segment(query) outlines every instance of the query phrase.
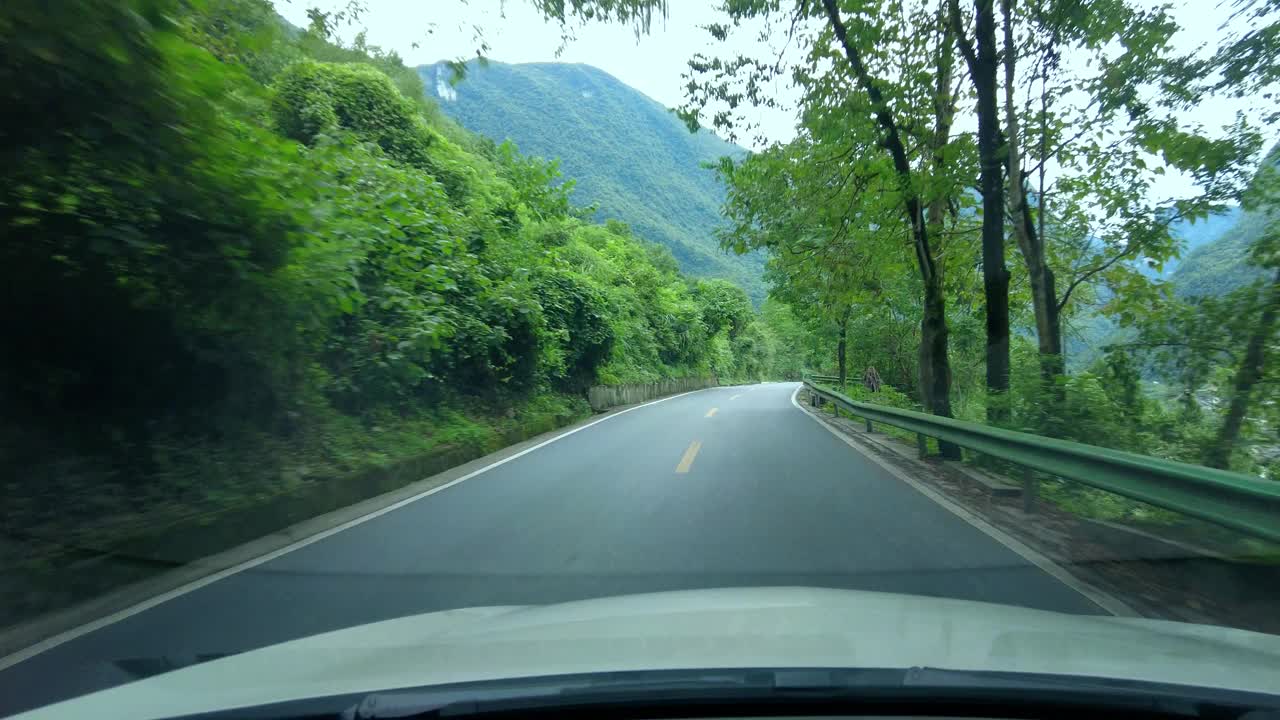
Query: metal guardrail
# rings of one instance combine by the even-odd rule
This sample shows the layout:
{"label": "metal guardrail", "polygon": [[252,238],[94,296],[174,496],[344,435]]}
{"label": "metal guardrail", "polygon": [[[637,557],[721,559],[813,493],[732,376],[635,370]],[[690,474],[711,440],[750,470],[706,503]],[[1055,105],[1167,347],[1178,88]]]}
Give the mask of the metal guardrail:
{"label": "metal guardrail", "polygon": [[1280,542],[1280,483],[1263,480],[1252,476],[1052,438],[917,412],[855,401],[841,393],[815,386],[816,375],[804,381],[813,394],[866,421],[882,423],[917,433],[920,437],[931,437],[1030,469],[1064,478],[1268,540]]}

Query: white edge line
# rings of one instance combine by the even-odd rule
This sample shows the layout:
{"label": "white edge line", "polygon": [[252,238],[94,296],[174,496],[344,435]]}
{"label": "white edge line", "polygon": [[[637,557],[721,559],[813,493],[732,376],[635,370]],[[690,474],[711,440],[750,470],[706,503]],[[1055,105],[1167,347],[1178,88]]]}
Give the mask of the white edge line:
{"label": "white edge line", "polygon": [[252,559],[198,579],[101,618],[52,636],[0,659],[0,670],[6,669],[70,641],[118,622],[243,571],[271,561],[284,555],[401,508],[412,503],[456,485],[585,429],[635,410],[712,388],[704,388],[661,398],[615,412],[559,434],[542,442],[468,473],[449,482],[312,535]]}
{"label": "white edge line", "polygon": [[1139,613],[1122,601],[1085,583],[1041,553],[986,521],[960,505],[908,475],[903,471],[860,446],[854,439],[830,426],[824,419],[820,418],[799,404],[796,398],[803,387],[802,383],[791,395],[791,404],[849,446],[919,492],[1022,557],[1026,560],[1086,598],[1103,610],[1117,617],[1143,617]]}

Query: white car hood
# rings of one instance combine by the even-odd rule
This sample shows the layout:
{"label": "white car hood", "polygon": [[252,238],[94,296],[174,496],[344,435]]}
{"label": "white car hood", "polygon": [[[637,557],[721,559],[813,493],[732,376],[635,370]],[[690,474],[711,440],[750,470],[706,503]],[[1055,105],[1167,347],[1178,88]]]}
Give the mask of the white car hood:
{"label": "white car hood", "polygon": [[704,668],[791,667],[888,668],[924,667],[1098,676],[1280,693],[1280,637],[1225,628],[1158,621],[1068,615],[1000,605],[882,593],[808,588],[761,588],[690,591],[626,596],[545,606],[475,608],[417,615],[325,633],[216,660],[56,704],[18,716],[26,720],[62,718],[161,718],[315,697],[460,682],[613,671]]}

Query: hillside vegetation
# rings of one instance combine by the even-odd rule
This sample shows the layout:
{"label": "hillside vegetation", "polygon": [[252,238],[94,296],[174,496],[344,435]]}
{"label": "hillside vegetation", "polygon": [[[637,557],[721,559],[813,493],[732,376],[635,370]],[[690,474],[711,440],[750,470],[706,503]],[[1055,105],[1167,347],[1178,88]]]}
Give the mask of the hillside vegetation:
{"label": "hillside vegetation", "polygon": [[771,348],[743,290],[725,281],[686,279],[669,252],[616,221],[601,225],[579,218],[553,165],[471,136],[438,113],[413,70],[375,47],[333,45],[321,20],[302,34],[285,27],[265,0],[214,0],[193,5],[172,0],[78,0],[70,5],[19,0],[0,11],[0,84],[8,110],[0,124],[7,160],[0,169],[0,267],[9,305],[0,326],[11,350],[0,359],[6,524],[12,531],[66,543],[108,541],[117,529],[254,501],[321,479],[400,458],[459,447],[495,448],[508,436],[548,429],[585,413],[586,386],[688,376],[759,377]]}
{"label": "hillside vegetation", "polygon": [[1156,279],[1168,279],[1203,248],[1214,244],[1227,235],[1239,219],[1243,211],[1237,206],[1231,206],[1218,212],[1211,213],[1206,217],[1176,220],[1169,227],[1170,235],[1179,243],[1178,257],[1171,256],[1164,258],[1158,269],[1150,266],[1142,258],[1135,263],[1143,274]]}
{"label": "hillside vegetation", "polygon": [[446,62],[417,68],[430,92],[446,113],[466,128],[500,142],[511,139],[525,154],[559,161],[561,170],[576,181],[570,200],[579,205],[598,207],[597,218],[625,220],[639,235],[669,248],[685,272],[699,276],[725,278],[743,286],[757,303],[764,295],[761,254],[738,256],[722,252],[715,233],[724,224],[719,211],[726,192],[713,170],[703,166],[725,156],[741,158],[746,152],[706,131],[691,134],[683,123],[666,108],[604,72],[588,65],[549,63],[511,64],[492,62],[482,65],[472,62],[460,83],[452,84],[453,72]]}
{"label": "hillside vegetation", "polygon": [[[1247,264],[1247,246],[1238,245],[1234,229],[1244,213],[1237,205],[1195,220],[1182,220],[1172,223],[1169,228],[1170,235],[1179,245],[1179,256],[1165,258],[1156,269],[1144,257],[1132,263],[1143,276],[1166,283],[1178,297],[1191,297],[1202,294],[1201,284],[1210,277],[1225,288],[1235,288],[1253,281],[1256,277]],[[1086,371],[1104,357],[1110,346],[1133,341],[1135,334],[1132,328],[1122,328],[1106,310],[1114,295],[1105,283],[1095,283],[1088,288],[1089,303],[1083,303],[1076,314],[1070,317],[1064,330],[1064,351],[1067,368],[1072,371]],[[1212,266],[1222,264],[1211,259],[1225,257],[1230,267],[1214,270]],[[1147,367],[1146,374],[1152,376],[1151,369]]]}
{"label": "hillside vegetation", "polygon": [[1229,226],[1211,242],[1197,245],[1187,253],[1170,277],[1175,291],[1180,297],[1189,298],[1213,295],[1221,295],[1264,278],[1264,270],[1250,263],[1250,251],[1266,230],[1267,218],[1263,213],[1254,210],[1235,213]]}

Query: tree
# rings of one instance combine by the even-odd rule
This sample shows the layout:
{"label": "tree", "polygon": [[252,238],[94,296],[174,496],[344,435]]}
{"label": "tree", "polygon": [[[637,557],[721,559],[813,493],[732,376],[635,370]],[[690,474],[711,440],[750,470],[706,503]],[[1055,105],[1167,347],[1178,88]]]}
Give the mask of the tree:
{"label": "tree", "polygon": [[1231,97],[1268,101],[1272,107],[1264,117],[1264,122],[1271,125],[1280,120],[1280,109],[1276,108],[1276,88],[1280,81],[1280,65],[1275,61],[1280,55],[1280,3],[1276,0],[1235,0],[1232,20],[1241,20],[1244,27],[1219,46],[1210,57],[1186,62],[1183,67],[1183,79],[1190,87],[1189,96],[1197,100],[1204,95],[1223,95]]}
{"label": "tree", "polygon": [[1276,347],[1280,334],[1277,318],[1280,313],[1280,200],[1277,190],[1277,152],[1274,148],[1244,197],[1246,210],[1233,232],[1255,238],[1250,249],[1250,263],[1270,272],[1257,281],[1223,294],[1194,297],[1186,301],[1168,297],[1158,312],[1133,316],[1138,337],[1115,347],[1139,353],[1150,361],[1159,372],[1178,379],[1190,414],[1198,414],[1195,396],[1203,388],[1216,386],[1213,395],[1226,398],[1226,409],[1215,431],[1202,448],[1201,457],[1206,466],[1226,468],[1241,464],[1236,452],[1250,414],[1273,400],[1276,389]]}
{"label": "tree", "polygon": [[973,39],[969,35],[957,0],[948,0],[949,21],[959,48],[966,61],[977,98],[976,105],[978,123],[977,144],[980,164],[979,183],[982,200],[982,257],[986,321],[986,377],[988,393],[988,419],[996,423],[1005,419],[1010,366],[1009,273],[1005,263],[1004,196],[1002,155],[1007,151],[1002,145],[1002,135],[999,122],[997,75],[999,60],[995,39],[995,13],[993,0],[975,0]]}
{"label": "tree", "polygon": [[282,274],[304,222],[302,203],[276,194],[291,182],[288,144],[244,119],[240,111],[255,96],[254,86],[223,66],[212,54],[185,41],[180,7],[164,0],[83,0],[57,8],[25,0],[5,5],[0,14],[0,88],[9,111],[0,123],[0,142],[8,158],[0,170],[0,248],[9,308],[3,319],[4,334],[14,346],[41,350],[8,354],[0,374],[6,396],[53,418],[77,408],[143,434],[147,416],[160,411],[183,417],[190,408],[233,398],[247,415],[270,416],[280,411],[282,391],[296,348],[292,334],[278,332],[294,321],[273,298],[283,291]]}
{"label": "tree", "polygon": [[[792,36],[803,22],[818,24],[810,36],[806,60],[793,76],[806,92],[801,117],[813,136],[811,145],[846,164],[838,179],[819,181],[843,190],[852,182],[864,189],[886,193],[857,212],[852,209],[858,198],[850,197],[850,211],[826,226],[839,240],[893,236],[890,228],[904,223],[922,288],[920,387],[926,410],[946,417],[952,414],[944,277],[939,234],[946,209],[954,205],[957,192],[946,158],[957,153],[951,142],[951,31],[939,8],[913,6],[901,13],[866,9],[847,22],[836,0],[820,3],[797,2],[788,12]],[[695,119],[700,109],[714,102],[760,101],[757,88],[761,80],[779,72],[762,62],[740,58],[729,62],[698,56],[690,64],[694,74],[712,74],[713,80],[691,83],[686,118]],[[775,3],[739,3],[726,8],[734,21],[764,16],[777,8]],[[872,17],[899,17],[901,24],[885,28],[868,21]],[[732,127],[734,117],[717,112],[712,121],[719,127]],[[723,40],[729,29],[721,26],[711,28],[712,34]],[[943,453],[953,457],[959,450],[947,445]],[[925,158],[923,170],[913,165],[916,158]],[[902,78],[898,85],[885,81],[888,76]],[[876,218],[866,225],[858,215]]]}
{"label": "tree", "polygon": [[[1178,112],[1194,109],[1196,101],[1170,40],[1176,26],[1163,8],[1140,9],[1126,2],[1097,2],[1095,11],[1084,14],[1070,2],[1010,3],[1006,17],[1006,43],[1020,52],[1006,51],[1007,83],[1015,84],[1015,59],[1031,59],[1033,70],[1020,85],[1030,98],[1039,95],[1039,109],[1030,101],[1023,107],[1017,129],[1027,128],[1025,143],[1012,139],[1013,156],[1034,158],[1040,181],[1034,204],[1026,173],[1010,167],[1011,188],[1020,208],[1011,211],[1033,292],[1042,363],[1046,377],[1061,371],[1061,319],[1081,286],[1103,283],[1115,294],[1150,297],[1134,267],[1139,261],[1157,267],[1179,252],[1169,229],[1175,221],[1200,218],[1238,197],[1248,180],[1248,158],[1258,152],[1260,137],[1241,121],[1216,138],[1205,128],[1180,118]],[[1188,198],[1157,198],[1149,189],[1168,170],[1182,173],[1196,184],[1199,194]],[[1100,55],[1095,71],[1075,74],[1059,61],[1065,53]],[[1058,164],[1058,178],[1046,185],[1047,166]],[[1086,101],[1072,104],[1064,100],[1072,93],[1082,93]]]}
{"label": "tree", "polygon": [[[740,250],[767,249],[772,253],[765,274],[772,287],[771,296],[801,310],[801,315],[818,335],[835,338],[835,359],[841,379],[846,376],[847,326],[854,305],[867,301],[875,288],[874,269],[882,266],[874,255],[850,240],[861,233],[851,229],[862,220],[856,216],[860,209],[850,205],[842,213],[834,209],[839,203],[813,204],[815,185],[824,185],[832,178],[810,174],[788,175],[785,168],[814,148],[799,142],[788,148],[776,148],[737,164],[726,158],[719,169],[730,191],[725,210],[733,224],[721,237],[726,246]],[[853,189],[836,187],[835,193],[849,192]],[[828,192],[821,196],[829,200],[835,197]]]}
{"label": "tree", "polygon": [[694,282],[693,294],[703,307],[703,319],[712,335],[724,330],[730,340],[736,339],[753,319],[753,314],[749,298],[741,288],[727,281],[718,279],[704,279]]}
{"label": "tree", "polygon": [[0,268],[7,306],[0,327],[12,351],[0,356],[0,386],[6,528],[21,535],[42,561],[18,572],[65,571],[66,550],[292,495],[317,480],[472,452],[568,421],[585,411],[584,387],[603,382],[653,382],[729,369],[737,377],[760,376],[772,350],[770,332],[753,318],[742,291],[718,283],[706,288],[679,273],[670,252],[633,235],[621,223],[591,224],[570,207],[554,166],[478,140],[432,111],[411,68],[359,41],[344,48],[316,34],[284,31],[268,0],[18,0],[0,5],[0,92],[7,110],[0,122]]}
{"label": "tree", "polygon": [[[1268,368],[1274,366],[1275,360],[1269,356],[1274,353],[1277,332],[1277,318],[1280,314],[1280,268],[1277,268],[1274,276],[1270,282],[1254,288],[1252,303],[1243,306],[1237,305],[1236,310],[1254,311],[1245,315],[1253,322],[1253,327],[1231,384],[1229,407],[1217,434],[1205,455],[1204,464],[1211,467],[1228,468],[1248,411],[1252,404],[1255,388],[1264,378]],[[1269,234],[1273,244],[1280,235],[1280,227],[1273,227]]]}
{"label": "tree", "polygon": [[[1199,127],[1180,122],[1171,111],[1189,94],[1169,41],[1173,27],[1165,9],[1137,10],[1122,0],[1091,3],[1001,0],[999,18],[993,1],[975,0],[971,20],[963,14],[959,0],[949,0],[948,9],[974,90],[980,158],[979,186],[984,200],[984,274],[986,278],[989,340],[996,336],[1004,314],[998,306],[1004,224],[1009,223],[1026,271],[1046,403],[1050,406],[1062,400],[1062,317],[1079,287],[1102,282],[1140,294],[1147,279],[1132,268],[1137,257],[1157,265],[1177,252],[1168,225],[1179,219],[1201,217],[1228,199],[1240,188],[1242,162],[1257,142],[1245,126],[1237,126],[1224,138],[1212,141]],[[1201,196],[1173,201],[1149,197],[1148,187],[1167,167],[1186,172],[1201,186]],[[1099,62],[1082,70],[1061,65],[1062,54],[1097,56]],[[1030,157],[1040,182],[1033,192],[1024,160]],[[1001,65],[1003,69],[1003,103],[999,96]],[[1004,45],[997,50],[997,23]],[[1008,212],[996,201],[1004,196]]]}
{"label": "tree", "polygon": [[1280,148],[1273,148],[1246,196],[1246,208],[1262,216],[1257,221],[1264,223],[1265,228],[1250,250],[1250,263],[1273,272],[1270,282],[1262,280],[1228,295],[1225,302],[1229,313],[1250,323],[1251,327],[1231,382],[1228,409],[1216,436],[1206,452],[1204,463],[1212,467],[1228,468],[1248,412],[1256,401],[1255,391],[1277,364],[1275,355],[1280,334],[1280,324],[1277,319],[1280,314]]}

